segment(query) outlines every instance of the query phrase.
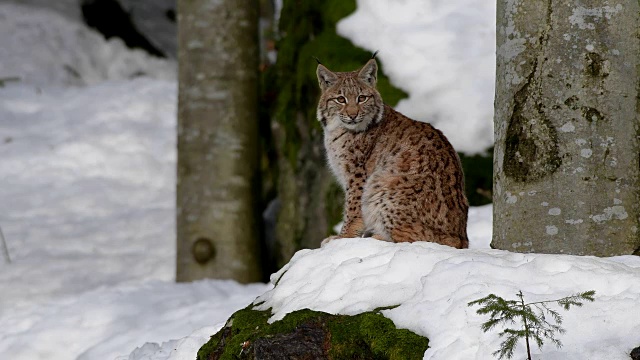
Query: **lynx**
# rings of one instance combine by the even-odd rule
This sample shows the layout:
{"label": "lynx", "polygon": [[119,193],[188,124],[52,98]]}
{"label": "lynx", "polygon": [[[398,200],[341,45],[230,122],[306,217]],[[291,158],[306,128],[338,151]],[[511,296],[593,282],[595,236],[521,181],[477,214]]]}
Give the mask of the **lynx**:
{"label": "lynx", "polygon": [[429,124],[412,120],[383,103],[380,93],[376,89],[378,65],[373,57],[360,70],[351,72],[333,72],[321,64],[316,68],[321,93],[316,115],[324,130],[324,142],[329,165],[345,193],[344,225],[339,235],[324,239],[323,244],[337,238],[370,237],[385,241],[400,242],[428,241],[459,248],[468,248],[468,241],[466,232],[468,204],[464,191],[464,181],[459,157],[443,133]]}

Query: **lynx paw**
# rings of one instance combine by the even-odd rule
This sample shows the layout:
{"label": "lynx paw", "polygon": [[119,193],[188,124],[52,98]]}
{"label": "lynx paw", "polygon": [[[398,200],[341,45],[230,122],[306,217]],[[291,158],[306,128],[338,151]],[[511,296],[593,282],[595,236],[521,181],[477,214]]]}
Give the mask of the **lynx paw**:
{"label": "lynx paw", "polygon": [[322,247],[328,243],[334,240],[344,238],[338,235],[334,235],[329,237],[328,237],[324,239],[321,243],[321,247]]}
{"label": "lynx paw", "polygon": [[372,230],[365,230],[364,232],[363,230],[362,237],[365,238],[372,238],[383,241],[392,242],[391,240],[386,237],[376,233]]}

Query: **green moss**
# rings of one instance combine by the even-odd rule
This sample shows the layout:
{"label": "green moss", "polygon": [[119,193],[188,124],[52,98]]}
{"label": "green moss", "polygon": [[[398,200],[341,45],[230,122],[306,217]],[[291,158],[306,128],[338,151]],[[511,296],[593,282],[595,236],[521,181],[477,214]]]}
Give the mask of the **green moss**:
{"label": "green moss", "polygon": [[428,339],[419,336],[406,329],[397,329],[393,323],[378,312],[368,312],[354,316],[335,316],[334,321],[330,322],[331,338],[330,358],[337,359],[343,359],[362,358],[362,353],[370,353],[374,359],[390,359],[394,360],[415,359],[421,359],[428,346]]}
{"label": "green moss", "polygon": [[[257,311],[251,310],[252,305],[242,310],[238,311],[230,318],[232,331],[231,335],[225,338],[226,344],[225,351],[219,359],[235,359],[237,354],[240,350],[244,341],[255,339],[254,333],[267,327],[267,321],[270,316],[269,311]],[[196,360],[205,360],[210,359],[212,354],[219,350],[219,346],[222,339],[225,328],[224,328],[211,337],[209,341],[200,348],[197,354]],[[227,327],[230,323],[228,322]]]}
{"label": "green moss", "polygon": [[329,339],[328,354],[330,359],[382,359],[399,360],[422,359],[424,353],[428,347],[428,339],[424,338],[404,329],[396,329],[393,323],[378,312],[369,312],[353,316],[335,315],[305,309],[290,313],[283,319],[272,324],[267,323],[271,311],[256,311],[250,306],[235,313],[231,318],[227,326],[211,337],[209,341],[198,350],[197,360],[209,360],[214,353],[221,359],[237,359],[243,344],[247,341],[251,343],[260,338],[267,338],[274,335],[291,333],[300,325],[313,323],[322,325],[330,335]]}

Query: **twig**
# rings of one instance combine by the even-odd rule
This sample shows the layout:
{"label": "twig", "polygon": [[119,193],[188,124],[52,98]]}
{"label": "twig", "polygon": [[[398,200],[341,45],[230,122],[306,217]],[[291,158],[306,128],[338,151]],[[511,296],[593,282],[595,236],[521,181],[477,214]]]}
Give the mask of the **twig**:
{"label": "twig", "polygon": [[5,78],[0,77],[0,87],[4,87],[5,83],[10,82],[18,82],[22,80],[20,77],[15,76],[13,77],[3,77]]}
{"label": "twig", "polygon": [[11,263],[11,259],[9,253],[8,246],[7,246],[5,238],[2,231],[2,229],[0,226],[0,241],[2,244],[4,258],[6,259],[7,263]]}

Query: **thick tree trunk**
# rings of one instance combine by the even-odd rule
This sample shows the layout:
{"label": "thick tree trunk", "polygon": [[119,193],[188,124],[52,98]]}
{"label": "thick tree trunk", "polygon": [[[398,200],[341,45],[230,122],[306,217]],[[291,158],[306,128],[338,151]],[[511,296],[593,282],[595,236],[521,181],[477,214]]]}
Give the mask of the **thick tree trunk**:
{"label": "thick tree trunk", "polygon": [[640,247],[639,220],[640,213],[639,180],[640,42],[638,32],[640,24],[640,5],[638,1],[609,2],[602,0],[535,0],[498,0],[497,29],[497,70],[495,112],[496,143],[494,157],[494,224],[493,247],[512,251],[606,256],[632,253]]}
{"label": "thick tree trunk", "polygon": [[177,225],[177,281],[189,281],[204,278],[227,278],[245,282],[260,281],[260,271],[256,191],[258,157],[257,142],[258,41],[257,36],[257,0],[178,0],[179,42],[179,91]]}

